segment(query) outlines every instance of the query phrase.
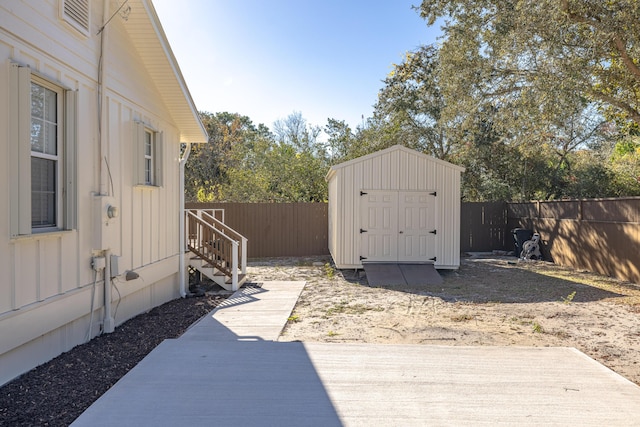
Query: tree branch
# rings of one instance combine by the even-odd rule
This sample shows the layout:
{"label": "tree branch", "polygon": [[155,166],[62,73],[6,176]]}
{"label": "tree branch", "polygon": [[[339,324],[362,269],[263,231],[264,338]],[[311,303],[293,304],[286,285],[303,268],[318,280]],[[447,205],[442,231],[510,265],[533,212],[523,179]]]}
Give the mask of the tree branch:
{"label": "tree branch", "polygon": [[626,43],[625,42],[620,35],[616,35],[613,40],[614,45],[616,49],[619,53],[623,62],[627,68],[636,78],[636,79],[640,80],[640,68],[634,63],[633,59],[629,57],[626,47]]}
{"label": "tree branch", "polygon": [[[626,41],[621,33],[613,32],[613,40],[613,46],[620,55],[623,62],[627,68],[636,79],[640,80],[640,67],[638,67],[630,57],[626,48]],[[577,14],[569,10],[568,0],[563,0],[560,7],[570,20],[591,26],[601,31],[606,32],[601,20],[594,17],[585,17]]]}
{"label": "tree branch", "polygon": [[592,90],[588,90],[591,95],[628,113],[633,121],[640,124],[640,113],[634,108],[626,103],[619,100],[612,96],[604,94],[604,93]]}

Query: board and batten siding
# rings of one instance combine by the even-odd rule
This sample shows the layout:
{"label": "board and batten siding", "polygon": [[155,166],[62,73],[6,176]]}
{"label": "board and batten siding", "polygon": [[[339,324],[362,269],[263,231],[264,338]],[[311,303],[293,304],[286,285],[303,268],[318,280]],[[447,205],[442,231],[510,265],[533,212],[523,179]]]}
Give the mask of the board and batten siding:
{"label": "board and batten siding", "polygon": [[337,268],[362,268],[362,263],[359,258],[361,253],[361,237],[360,192],[370,190],[414,191],[437,192],[435,211],[436,235],[436,268],[459,268],[460,256],[460,175],[464,168],[449,163],[401,146],[396,146],[333,166],[327,175],[329,198],[329,248]]}
{"label": "board and batten siding", "polygon": [[[76,161],[77,219],[74,229],[11,238],[9,208],[0,209],[0,385],[20,374],[85,341],[89,325],[92,289],[95,281],[93,336],[99,333],[103,306],[104,282],[91,268],[91,259],[97,250],[110,249],[112,254],[119,256],[119,276],[113,279],[120,293],[115,326],[136,315],[179,296],[178,264],[180,251],[179,238],[179,166],[178,162],[180,135],[162,98],[134,49],[120,18],[111,21],[105,58],[107,70],[104,80],[106,126],[102,131],[105,156],[99,148],[98,65],[100,38],[94,36],[102,19],[102,2],[91,3],[91,37],[78,37],[63,26],[58,19],[58,1],[18,1],[0,7],[0,94],[7,94],[11,63],[29,66],[31,71],[66,89],[77,91],[77,116],[75,121],[77,134]],[[135,186],[134,125],[139,120],[161,134],[162,186]],[[108,168],[108,195],[119,210],[119,216],[107,222],[100,219],[101,168]],[[9,171],[10,142],[5,131],[0,137],[0,170]],[[0,175],[0,203],[6,207],[11,203],[9,173]],[[6,101],[0,103],[0,129],[9,129],[10,106]],[[122,274],[127,270],[135,270],[141,278],[126,282]],[[113,292],[113,305],[117,302],[118,294]]]}

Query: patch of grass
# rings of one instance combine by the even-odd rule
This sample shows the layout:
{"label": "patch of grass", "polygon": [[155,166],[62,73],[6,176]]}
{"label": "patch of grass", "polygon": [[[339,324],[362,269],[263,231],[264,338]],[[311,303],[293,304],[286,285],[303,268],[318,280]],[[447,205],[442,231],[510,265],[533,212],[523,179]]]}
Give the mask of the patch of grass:
{"label": "patch of grass", "polygon": [[537,322],[533,322],[533,332],[536,333],[543,333],[545,332],[543,327],[542,326],[542,325]]}
{"label": "patch of grass", "polygon": [[461,322],[473,320],[476,317],[469,314],[460,314],[451,317],[451,320],[455,322]]}
{"label": "patch of grass", "polygon": [[567,297],[561,297],[561,298],[565,305],[566,304],[571,304],[576,294],[576,291],[572,291]]}
{"label": "patch of grass", "polygon": [[287,320],[292,323],[296,323],[300,321],[300,319],[298,315],[291,315]]}
{"label": "patch of grass", "polygon": [[563,330],[557,330],[555,329],[551,331],[550,334],[562,339],[567,339],[571,337],[571,335],[567,332]]}
{"label": "patch of grass", "polygon": [[536,273],[562,280],[575,283],[580,285],[584,285],[623,295],[638,297],[638,286],[634,284],[620,281],[616,279],[588,272],[577,272],[571,269],[556,271],[549,271],[541,269],[535,271]]}
{"label": "patch of grass", "polygon": [[332,330],[331,329],[328,333],[329,338],[330,337],[333,337],[338,335],[340,335]]}
{"label": "patch of grass", "polygon": [[335,271],[332,266],[328,263],[325,263],[324,267],[325,273],[328,278],[332,280],[335,276]]}
{"label": "patch of grass", "polygon": [[341,302],[327,309],[326,313],[327,317],[335,314],[344,313],[348,304],[345,302]]}
{"label": "patch of grass", "polygon": [[362,314],[368,311],[384,311],[384,308],[379,306],[373,307],[362,304],[358,304],[350,305],[347,301],[342,301],[326,310],[326,316],[331,316],[337,314]]}

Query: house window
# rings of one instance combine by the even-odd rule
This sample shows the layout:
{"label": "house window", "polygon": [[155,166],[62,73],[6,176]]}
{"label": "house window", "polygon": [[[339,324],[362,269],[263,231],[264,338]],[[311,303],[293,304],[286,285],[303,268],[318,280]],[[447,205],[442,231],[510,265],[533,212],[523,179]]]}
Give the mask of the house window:
{"label": "house window", "polygon": [[144,147],[144,163],[145,185],[153,185],[154,183],[153,163],[154,133],[148,130],[145,130]]}
{"label": "house window", "polygon": [[62,128],[60,124],[62,108],[62,90],[40,81],[31,81],[31,134],[30,138],[31,152],[31,218],[32,228],[39,228],[58,227],[58,213],[60,209],[61,181],[60,177],[62,158],[62,151],[60,145],[62,141]]}
{"label": "house window", "polygon": [[30,68],[10,63],[9,110],[9,125],[10,231],[12,237],[35,233],[76,228],[76,92],[68,90],[53,82],[33,74]]}
{"label": "house window", "polygon": [[135,131],[134,134],[135,159],[134,172],[136,185],[159,187],[162,185],[162,133],[155,130],[152,127],[141,122],[134,122]]}

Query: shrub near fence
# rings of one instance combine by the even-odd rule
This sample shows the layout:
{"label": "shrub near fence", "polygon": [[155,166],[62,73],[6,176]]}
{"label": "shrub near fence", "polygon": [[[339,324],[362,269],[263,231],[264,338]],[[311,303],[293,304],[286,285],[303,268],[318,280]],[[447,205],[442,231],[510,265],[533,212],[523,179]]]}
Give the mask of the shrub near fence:
{"label": "shrub near fence", "polygon": [[326,203],[187,203],[185,207],[189,209],[225,209],[225,223],[248,239],[247,250],[247,258],[290,256],[302,256],[325,255],[329,254],[328,245],[328,208]]}
{"label": "shrub near fence", "polygon": [[558,264],[579,269],[584,269],[635,283],[640,283],[640,198],[625,198],[623,199],[604,199],[511,203],[507,203],[508,219],[508,229],[519,227],[531,229],[540,233],[543,244],[543,254]]}

